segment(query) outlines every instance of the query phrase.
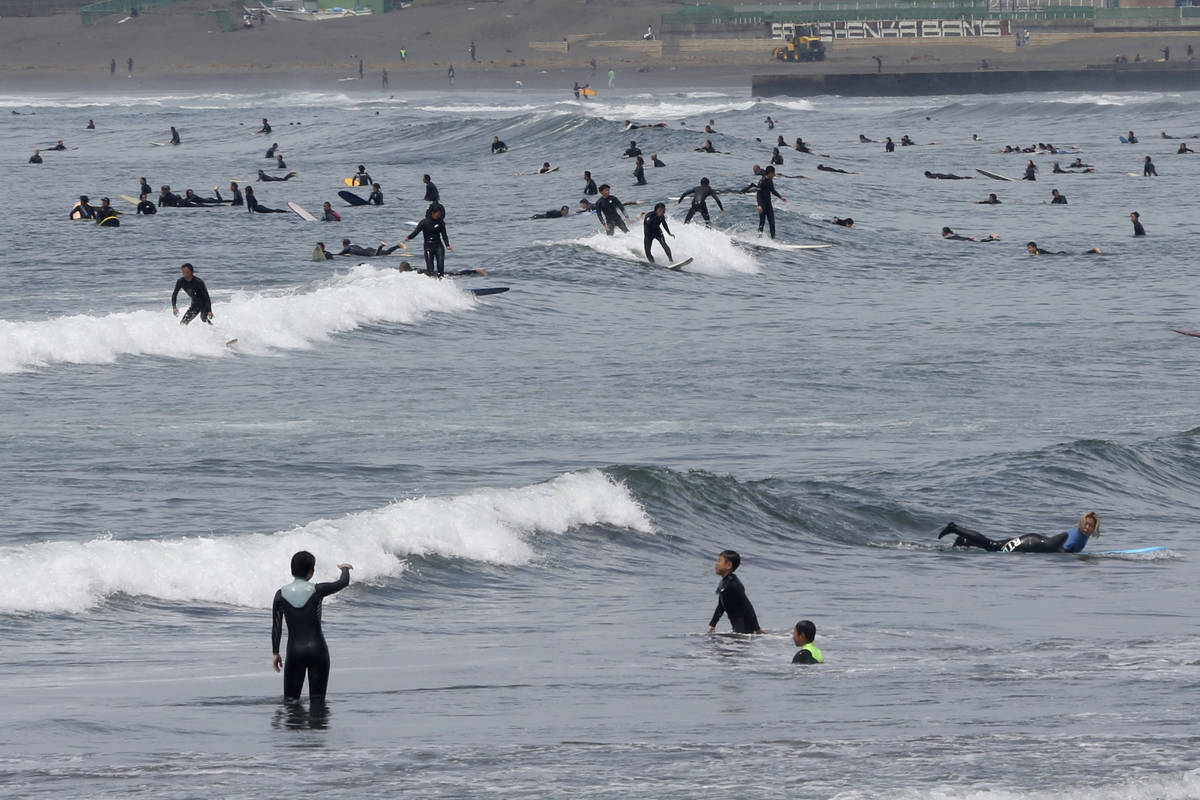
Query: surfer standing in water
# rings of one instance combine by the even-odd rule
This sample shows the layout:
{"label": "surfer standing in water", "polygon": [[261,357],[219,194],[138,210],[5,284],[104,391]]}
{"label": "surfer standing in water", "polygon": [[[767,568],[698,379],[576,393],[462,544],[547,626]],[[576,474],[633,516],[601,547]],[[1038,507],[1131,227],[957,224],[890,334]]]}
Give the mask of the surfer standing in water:
{"label": "surfer standing in water", "polygon": [[[321,627],[321,602],[324,597],[336,593],[349,585],[349,572],[352,566],[344,563],[337,565],[341,573],[339,579],[333,582],[315,584],[311,582],[315,569],[315,557],[307,551],[299,551],[291,559],[291,570],[294,580],[277,591],[273,601],[272,618],[272,632],[273,668],[278,673],[283,668],[285,700],[298,700],[307,674],[310,701],[320,701],[325,698],[330,666],[329,652]],[[281,658],[279,650],[285,619],[288,632],[287,659]]]}
{"label": "surfer standing in water", "polygon": [[715,565],[715,571],[722,579],[716,591],[718,595],[718,603],[707,629],[711,634],[723,615],[727,614],[734,633],[764,633],[759,625],[755,611],[746,594],[745,589],[739,578],[733,574],[740,565],[740,555],[731,549],[720,552]]}
{"label": "surfer standing in water", "polygon": [[203,322],[211,325],[213,316],[211,300],[204,281],[194,276],[194,269],[191,263],[184,263],[181,267],[182,277],[177,280],[171,299],[174,316],[178,316],[179,312],[176,302],[178,295],[181,290],[185,292],[192,301],[180,322],[181,325],[188,325],[198,314]]}
{"label": "surfer standing in water", "polygon": [[1094,511],[1088,511],[1082,515],[1077,526],[1068,531],[1049,537],[1036,534],[1026,534],[1002,540],[994,540],[976,531],[959,526],[952,521],[937,534],[939,539],[949,535],[955,535],[954,547],[977,547],[990,551],[1051,553],[1060,552],[1077,553],[1082,551],[1091,537],[1098,537],[1099,517]]}

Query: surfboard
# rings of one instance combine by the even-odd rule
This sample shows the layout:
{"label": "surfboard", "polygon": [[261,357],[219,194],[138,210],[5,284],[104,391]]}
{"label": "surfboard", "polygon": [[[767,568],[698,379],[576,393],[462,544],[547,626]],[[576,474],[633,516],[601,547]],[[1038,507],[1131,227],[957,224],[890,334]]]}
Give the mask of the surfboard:
{"label": "surfboard", "polygon": [[1002,175],[978,168],[976,168],[976,172],[984,176],[997,180],[1011,182],[1015,180]]}
{"label": "surfboard", "polygon": [[591,97],[595,97],[597,93],[594,89],[588,88],[582,88],[579,93],[583,96]]}
{"label": "surfboard", "polygon": [[365,186],[369,184],[361,184],[357,183],[355,177],[350,177],[342,179],[343,184],[348,187]]}
{"label": "surfboard", "polygon": [[153,146],[159,147],[163,146],[167,146],[168,143],[158,142],[151,142],[150,144]]}
{"label": "surfboard", "polygon": [[1160,552],[1165,552],[1168,548],[1165,546],[1149,546],[1147,547],[1113,550],[1101,551],[1088,553],[1088,552],[1079,553],[1079,555],[1107,556],[1114,555],[1125,555],[1142,554]]}
{"label": "surfboard", "polygon": [[774,246],[785,249],[798,250],[813,250],[824,249],[832,247],[832,244],[795,244],[781,243]]}
{"label": "surfboard", "polygon": [[323,252],[320,247],[314,247],[313,254],[312,252],[311,260],[315,262],[324,262],[328,260]]}
{"label": "surfboard", "polygon": [[1119,139],[1121,143],[1129,144],[1129,141],[1126,136],[1120,134]]}
{"label": "surfboard", "polygon": [[226,341],[225,344],[227,347],[231,347],[236,344],[237,344],[238,340],[237,338],[233,338]]}
{"label": "surfboard", "polygon": [[118,196],[123,200],[135,206],[136,207],[140,201],[136,198],[129,195],[123,194]]}
{"label": "surfboard", "polygon": [[1200,330],[1192,330],[1170,329],[1174,332],[1187,336],[1197,337],[1200,338]]}
{"label": "surfboard", "polygon": [[468,289],[468,291],[478,296],[484,296],[504,293],[509,291],[509,287],[489,287],[487,288],[476,288]]}
{"label": "surfboard", "polygon": [[694,257],[689,257],[681,261],[668,265],[668,269],[676,271],[680,271],[684,267],[694,262]]}
{"label": "surfboard", "polygon": [[360,196],[346,190],[338,191],[338,196],[342,198],[345,202],[351,206],[360,206],[367,205],[368,201]]}
{"label": "surfboard", "polygon": [[109,216],[97,221],[96,224],[100,227],[120,227],[120,220],[116,217]]}
{"label": "surfboard", "polygon": [[308,212],[296,203],[292,201],[288,201],[287,205],[293,212],[306,221],[317,221],[317,218]]}

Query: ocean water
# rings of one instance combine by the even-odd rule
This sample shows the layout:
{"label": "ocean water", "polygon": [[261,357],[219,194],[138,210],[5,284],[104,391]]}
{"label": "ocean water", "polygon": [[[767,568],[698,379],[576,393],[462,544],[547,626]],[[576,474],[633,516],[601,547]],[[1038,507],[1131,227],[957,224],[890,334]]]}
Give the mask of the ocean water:
{"label": "ocean water", "polygon": [[[454,91],[385,97],[332,93],[0,97],[11,230],[0,269],[0,793],[14,797],[252,798],[304,791],[335,797],[702,797],[983,800],[1171,800],[1200,796],[1195,695],[1200,679],[1195,550],[1200,543],[1199,342],[1170,330],[1200,327],[1194,277],[1200,163],[1157,134],[1200,134],[1200,94],[771,100],[700,91],[629,95],[583,103],[539,93]],[[640,235],[605,237],[592,217],[531,221],[528,215],[580,200],[585,168],[625,201],[671,199],[706,175],[720,188],[744,186],[778,134],[806,139],[821,156],[785,153],[777,209],[780,240],[834,245],[801,252],[759,242],[752,197],[728,194],[712,229],[685,225],[671,201],[675,254],[696,259],[683,273],[644,264]],[[298,548],[316,553],[318,581],[353,563],[353,585],[324,604],[333,668],[327,707],[285,704],[269,657],[270,601]],[[265,205],[334,203],[344,221],[326,224],[232,209],[168,209],[109,230],[66,219],[74,197],[134,194],[138,177],[200,192],[254,175],[274,140],[298,179],[255,186]],[[448,207],[449,269],[483,268],[488,274],[437,281],[393,269],[398,259],[310,261],[315,241],[397,242],[423,212],[421,174],[429,172]],[[1088,508],[1103,519],[1093,551],[1163,544],[1152,556],[1033,556],[951,551],[935,534],[949,519],[999,535],[1066,530]],[[742,552],[741,574],[767,635],[704,635],[715,600],[714,556],[724,547]],[[974,174],[976,166],[1017,178],[1027,156],[1000,154],[1004,143],[1076,146],[1096,174],[1052,176],[1044,154],[1037,183],[999,183]],[[168,304],[181,262],[191,261],[214,295],[216,326],[178,326]],[[335,193],[360,162],[384,185],[385,207],[346,209]],[[812,618],[827,664],[793,669],[790,626]],[[622,151],[631,137],[667,162],[636,189]],[[71,149],[25,166],[30,151],[62,137]],[[888,155],[857,135],[919,142]],[[943,242],[941,226],[1001,242]],[[926,181],[924,169],[976,176],[970,181]],[[1149,236],[1132,239],[1129,211],[1140,210]],[[1128,177],[1152,154],[1161,177]],[[510,286],[508,294],[475,298],[466,287]],[[1028,257],[1026,240],[1069,255]],[[693,153],[706,137],[732,156]],[[625,119],[671,126],[625,133]],[[493,134],[510,144],[507,155],[488,155]],[[562,168],[549,176],[525,175],[546,160]],[[157,148],[175,124],[185,144]],[[1067,207],[1046,205],[1052,187],[1069,197]],[[995,190],[1002,206],[973,205]],[[824,221],[852,215],[852,231]],[[276,132],[253,135],[265,115]]]}

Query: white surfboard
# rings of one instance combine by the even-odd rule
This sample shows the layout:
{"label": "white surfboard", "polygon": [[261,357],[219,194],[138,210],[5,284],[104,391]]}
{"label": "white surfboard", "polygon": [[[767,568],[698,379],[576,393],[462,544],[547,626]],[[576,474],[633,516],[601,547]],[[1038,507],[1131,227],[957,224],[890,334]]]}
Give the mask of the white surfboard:
{"label": "white surfboard", "polygon": [[306,221],[313,222],[318,221],[317,218],[293,201],[288,201],[287,205],[293,212]]}

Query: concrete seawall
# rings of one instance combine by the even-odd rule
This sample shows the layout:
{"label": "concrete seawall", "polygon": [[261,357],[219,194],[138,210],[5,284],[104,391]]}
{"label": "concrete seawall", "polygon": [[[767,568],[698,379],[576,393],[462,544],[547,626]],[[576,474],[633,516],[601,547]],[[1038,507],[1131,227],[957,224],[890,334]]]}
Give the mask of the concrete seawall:
{"label": "concrete seawall", "polygon": [[752,76],[752,95],[757,97],[837,95],[848,96],[910,96],[940,94],[985,94],[1033,91],[1131,91],[1135,90],[1176,91],[1200,89],[1200,68],[1132,68],[1122,67],[1063,70],[992,70],[890,73],[832,74],[765,74]]}

